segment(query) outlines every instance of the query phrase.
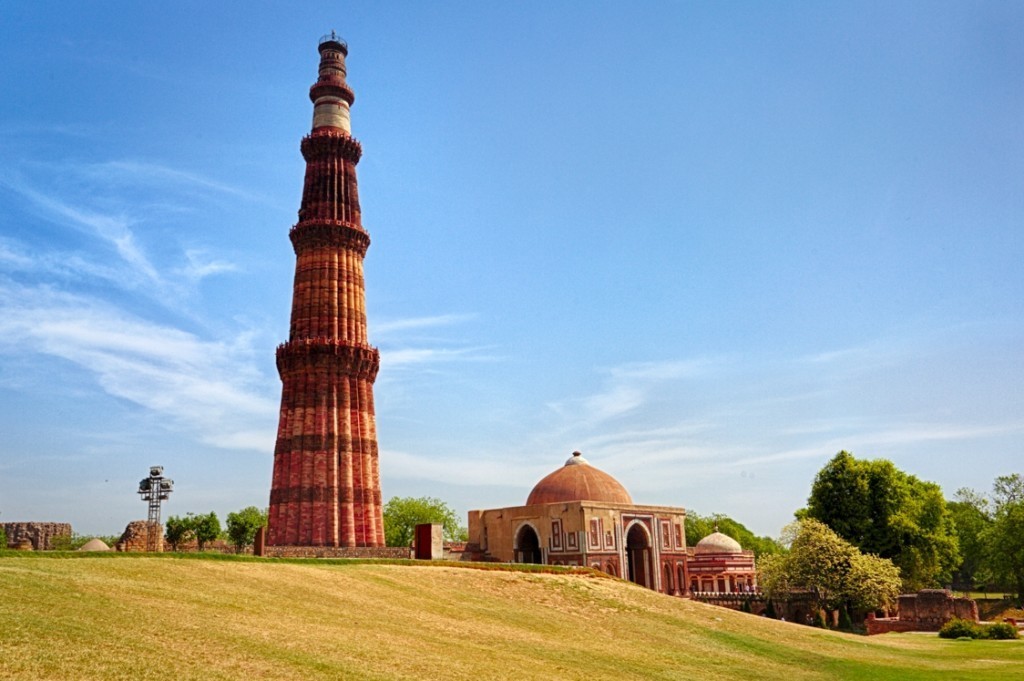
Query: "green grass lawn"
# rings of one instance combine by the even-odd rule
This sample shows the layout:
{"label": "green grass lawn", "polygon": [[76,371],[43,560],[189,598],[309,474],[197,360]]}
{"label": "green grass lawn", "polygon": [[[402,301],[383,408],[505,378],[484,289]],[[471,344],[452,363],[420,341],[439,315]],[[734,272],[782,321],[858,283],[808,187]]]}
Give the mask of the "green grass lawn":
{"label": "green grass lawn", "polygon": [[1024,677],[1024,641],[944,641],[934,635],[892,634],[869,638],[822,631],[665,596],[617,580],[583,575],[509,572],[460,568],[453,564],[430,567],[352,562],[209,559],[177,560],[165,557],[111,556],[65,559],[37,554],[0,555],[0,679],[598,679],[1007,679]]}

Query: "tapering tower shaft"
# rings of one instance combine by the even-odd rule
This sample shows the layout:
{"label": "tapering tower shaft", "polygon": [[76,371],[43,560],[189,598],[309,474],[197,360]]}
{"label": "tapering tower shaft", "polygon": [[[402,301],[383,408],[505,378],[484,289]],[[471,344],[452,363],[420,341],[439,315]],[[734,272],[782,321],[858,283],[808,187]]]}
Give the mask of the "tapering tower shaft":
{"label": "tapering tower shaft", "polygon": [[314,106],[312,131],[300,145],[307,166],[297,224],[290,231],[296,262],[289,340],[277,349],[277,364],[283,387],[278,434],[275,447],[267,544],[273,546],[383,547],[384,543],[375,417],[372,388],[379,366],[379,352],[368,343],[366,318],[363,262],[370,240],[361,223],[355,167],[361,156],[361,145],[351,136],[349,111],[355,96],[346,81],[347,45],[333,34],[321,39],[319,76],[309,93]]}

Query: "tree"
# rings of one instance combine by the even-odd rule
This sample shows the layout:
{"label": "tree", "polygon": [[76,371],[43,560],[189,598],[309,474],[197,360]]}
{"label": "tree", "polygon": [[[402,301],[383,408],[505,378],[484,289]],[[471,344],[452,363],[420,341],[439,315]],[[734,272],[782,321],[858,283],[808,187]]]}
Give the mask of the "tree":
{"label": "tree", "polygon": [[171,546],[173,552],[177,552],[181,544],[193,536],[193,525],[190,517],[182,518],[178,516],[169,516],[165,523],[165,538]]}
{"label": "tree", "polygon": [[1024,600],[1024,498],[1018,498],[1013,501],[1005,502],[997,506],[992,524],[983,535],[986,546],[986,553],[994,575],[1004,584],[1012,586],[1016,593],[1018,605]]}
{"label": "tree", "polygon": [[268,523],[268,514],[253,505],[236,512],[227,514],[227,534],[230,542],[235,546],[237,551],[241,552],[246,546],[253,544],[257,531]]}
{"label": "tree", "polygon": [[886,459],[859,460],[842,450],[818,472],[803,516],[823,522],[862,551],[891,559],[901,571],[904,589],[911,590],[947,584],[960,561],[956,531],[952,515],[938,486],[902,472]]}
{"label": "tree", "polygon": [[766,556],[758,562],[758,582],[765,596],[770,600],[787,598],[794,590],[805,590],[813,594],[818,608],[829,611],[844,608],[863,612],[888,607],[894,602],[900,591],[900,571],[890,560],[864,554],[823,523],[813,519],[806,519],[791,524],[783,530],[783,543],[789,545],[789,553]]}
{"label": "tree", "polygon": [[8,542],[6,532],[4,527],[0,524],[0,550],[7,549],[8,547]]}
{"label": "tree", "polygon": [[692,511],[687,513],[685,522],[686,540],[688,545],[693,546],[701,539],[713,533],[717,526],[718,531],[736,540],[745,549],[753,550],[758,560],[762,556],[781,552],[782,548],[774,539],[766,536],[757,536],[742,524],[725,515],[715,514],[708,516],[702,516]]}
{"label": "tree", "polygon": [[961,562],[954,572],[953,583],[955,587],[968,591],[987,583],[991,576],[988,569],[984,535],[992,523],[990,504],[986,498],[967,488],[960,488],[955,495],[956,500],[947,504],[955,524],[961,556]]}
{"label": "tree", "polygon": [[390,546],[409,546],[412,542],[416,524],[435,523],[443,525],[444,538],[449,541],[464,541],[466,537],[466,529],[460,525],[455,511],[442,501],[431,497],[392,497],[383,508],[383,515],[386,544]]}
{"label": "tree", "polygon": [[197,541],[199,551],[203,551],[207,543],[217,539],[221,532],[221,525],[216,513],[211,511],[210,513],[197,515],[189,513],[186,520],[190,523],[192,531]]}

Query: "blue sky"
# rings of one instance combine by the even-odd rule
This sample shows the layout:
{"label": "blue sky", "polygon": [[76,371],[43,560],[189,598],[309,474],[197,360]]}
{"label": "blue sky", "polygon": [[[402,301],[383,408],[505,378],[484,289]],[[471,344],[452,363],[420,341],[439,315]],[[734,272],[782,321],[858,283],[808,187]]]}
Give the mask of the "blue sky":
{"label": "blue sky", "polygon": [[995,476],[1020,471],[1024,450],[1024,88],[1024,6],[1015,2],[931,2],[865,3],[452,3],[4,3],[0,68],[0,520],[66,520],[82,533],[116,533],[146,510],[133,491],[150,464],[162,464],[177,484],[164,515],[267,505],[280,390],[273,349],[287,337],[294,258],[286,233],[297,217],[304,166],[297,145],[310,128],[319,36],[333,29],[349,41],[354,133],[365,149],[358,169],[364,222],[373,240],[365,265],[371,337],[383,354],[376,393],[383,495],[439,496],[460,510],[522,504],[533,484],[576,450],[624,483],[637,501],[729,514],[760,533],[775,535],[805,501],[815,472],[840,449],[888,460],[951,493],[963,485],[987,490]]}

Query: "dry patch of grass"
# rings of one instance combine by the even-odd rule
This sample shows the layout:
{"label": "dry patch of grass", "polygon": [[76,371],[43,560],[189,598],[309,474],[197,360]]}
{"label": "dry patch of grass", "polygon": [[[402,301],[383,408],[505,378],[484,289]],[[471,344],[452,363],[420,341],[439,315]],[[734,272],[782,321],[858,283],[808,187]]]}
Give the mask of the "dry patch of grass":
{"label": "dry patch of grass", "polygon": [[943,641],[934,636],[888,635],[869,639],[810,629],[660,595],[621,581],[596,576],[475,570],[462,567],[348,563],[98,557],[81,560],[0,556],[0,679],[431,679],[587,679],[718,679],[751,678],[822,679],[1009,678],[1024,674],[1024,646],[1019,642]]}

